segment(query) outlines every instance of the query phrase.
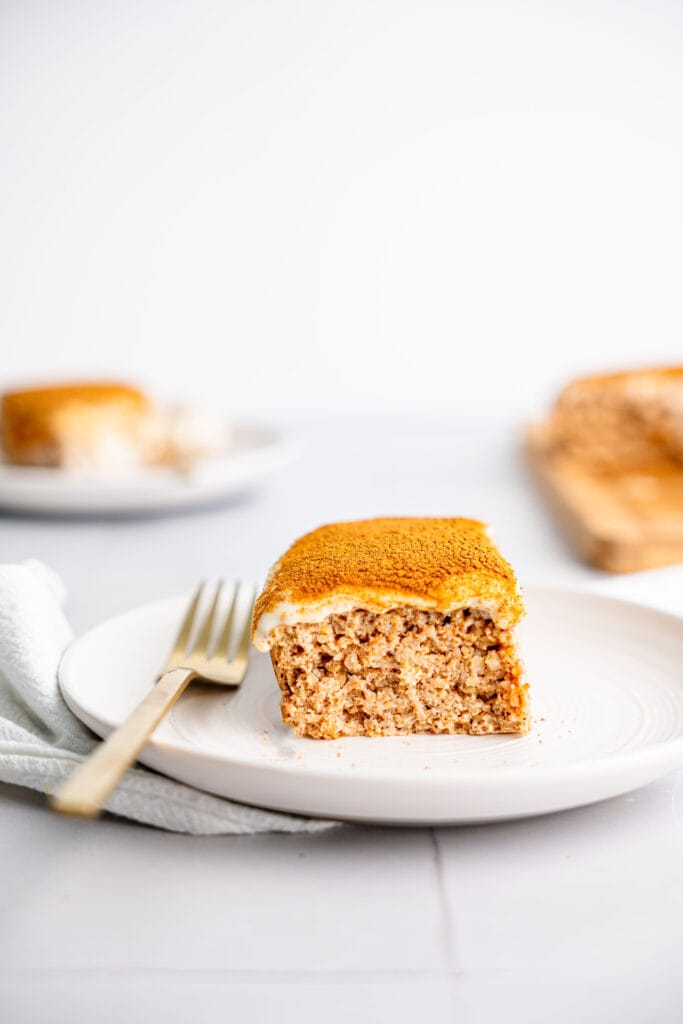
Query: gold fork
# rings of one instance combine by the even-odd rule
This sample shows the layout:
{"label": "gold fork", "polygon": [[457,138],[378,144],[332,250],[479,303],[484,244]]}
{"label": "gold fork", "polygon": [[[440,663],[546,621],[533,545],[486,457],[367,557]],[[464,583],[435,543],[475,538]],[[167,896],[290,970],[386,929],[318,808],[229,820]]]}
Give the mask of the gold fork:
{"label": "gold fork", "polygon": [[[86,817],[95,817],[101,812],[103,804],[130,767],[160,721],[192,681],[236,687],[242,683],[247,671],[251,614],[253,609],[254,589],[236,583],[222,627],[215,642],[211,643],[224,584],[221,580],[216,587],[209,611],[202,625],[198,620],[198,610],[207,588],[204,582],[200,584],[189,606],[166,665],[153,688],[126,720],[108,736],[50,799],[51,806],[58,812]],[[241,595],[249,592],[249,611],[241,630],[235,630],[236,611]],[[236,637],[237,643],[233,657],[228,658],[229,650]],[[191,636],[196,632],[196,638],[190,648]]]}

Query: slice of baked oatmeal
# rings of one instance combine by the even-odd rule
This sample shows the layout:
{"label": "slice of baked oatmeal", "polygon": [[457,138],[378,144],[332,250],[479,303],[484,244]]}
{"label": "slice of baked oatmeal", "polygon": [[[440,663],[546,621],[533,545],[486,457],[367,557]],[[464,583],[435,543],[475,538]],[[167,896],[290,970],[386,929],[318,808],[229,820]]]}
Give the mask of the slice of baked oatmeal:
{"label": "slice of baked oatmeal", "polygon": [[658,471],[683,467],[683,366],[651,369],[640,369],[577,379],[569,383],[560,393],[548,418],[542,426],[539,438],[548,454],[574,461],[590,471],[612,474]]}
{"label": "slice of baked oatmeal", "polygon": [[154,402],[138,389],[125,384],[110,382],[89,382],[5,391],[0,400],[0,443],[5,461],[18,465],[56,467],[75,470],[105,470],[157,464],[163,461],[166,447],[162,418]]}
{"label": "slice of baked oatmeal", "polygon": [[326,525],[297,540],[275,565],[255,607],[253,637],[256,648],[269,652],[282,693],[282,717],[299,735],[318,738],[401,735],[413,733],[520,733],[529,729],[528,688],[516,644],[515,629],[525,610],[513,570],[498,552],[484,524],[468,519],[390,518]]}

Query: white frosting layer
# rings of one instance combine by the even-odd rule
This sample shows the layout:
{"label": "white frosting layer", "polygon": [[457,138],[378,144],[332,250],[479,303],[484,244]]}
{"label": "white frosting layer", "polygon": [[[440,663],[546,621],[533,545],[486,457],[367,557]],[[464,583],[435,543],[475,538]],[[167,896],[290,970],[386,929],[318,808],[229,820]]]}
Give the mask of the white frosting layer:
{"label": "white frosting layer", "polygon": [[321,622],[333,615],[345,614],[359,608],[374,612],[386,611],[399,607],[415,607],[427,610],[439,610],[445,614],[463,607],[477,608],[487,613],[502,627],[507,627],[511,623],[499,615],[500,607],[499,602],[488,599],[481,599],[473,595],[466,601],[445,609],[436,609],[433,603],[410,596],[397,594],[378,597],[371,608],[366,604],[359,603],[358,595],[339,595],[326,601],[304,605],[296,605],[289,602],[282,602],[271,611],[263,613],[256,623],[253,638],[254,645],[259,651],[267,652],[272,644],[272,632],[280,626],[290,626],[302,623],[312,623]]}

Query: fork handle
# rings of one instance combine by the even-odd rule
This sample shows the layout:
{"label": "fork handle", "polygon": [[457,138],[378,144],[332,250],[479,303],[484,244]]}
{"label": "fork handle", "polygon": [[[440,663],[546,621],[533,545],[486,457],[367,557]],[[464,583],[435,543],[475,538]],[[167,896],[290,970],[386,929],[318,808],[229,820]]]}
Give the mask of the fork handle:
{"label": "fork handle", "polygon": [[192,669],[178,668],[164,673],[154,687],[123,723],[111,733],[75,771],[50,799],[51,807],[61,813],[85,817],[95,817],[101,812],[104,803],[128,770],[160,721],[177,700],[196,674]]}

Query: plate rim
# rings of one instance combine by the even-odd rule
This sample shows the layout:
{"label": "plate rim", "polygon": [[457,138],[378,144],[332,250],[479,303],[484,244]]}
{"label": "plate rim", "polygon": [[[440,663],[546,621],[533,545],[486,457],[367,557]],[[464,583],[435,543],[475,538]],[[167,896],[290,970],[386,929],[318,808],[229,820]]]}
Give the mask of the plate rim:
{"label": "plate rim", "polygon": [[72,515],[123,514],[139,511],[165,511],[209,502],[225,495],[238,494],[272,473],[289,465],[298,456],[301,446],[289,431],[268,422],[237,419],[232,424],[237,439],[251,436],[251,447],[226,451],[200,460],[186,474],[169,467],[146,467],[112,475],[69,472],[57,467],[19,466],[0,461],[0,509],[55,515]]}
{"label": "plate rim", "polygon": [[[592,777],[598,772],[603,779],[620,775],[628,768],[640,767],[663,774],[675,768],[674,761],[679,760],[683,767],[683,732],[678,736],[633,750],[589,758],[563,765],[543,766],[509,766],[498,768],[435,767],[421,774],[402,773],[380,767],[356,766],[352,773],[342,774],[338,764],[311,768],[299,762],[284,762],[273,765],[216,751],[202,751],[180,736],[175,739],[151,737],[138,760],[145,764],[145,750],[158,751],[165,755],[177,754],[235,769],[244,768],[266,774],[274,772],[323,783],[343,778],[349,782],[410,782],[411,786],[425,790],[444,785],[486,786],[494,783],[502,791],[524,785],[541,791],[565,780],[574,781]],[[103,738],[119,724],[89,709],[68,691],[68,675],[80,641],[113,622],[165,605],[187,601],[187,595],[183,594],[146,603],[105,619],[71,641],[63,653],[58,670],[59,689],[69,709],[97,735]],[[642,612],[680,628],[683,623],[683,616],[632,600],[565,585],[538,583],[529,581],[523,591],[551,592],[556,595],[589,598],[614,607],[625,606],[632,611]],[[331,743],[347,742],[365,737],[341,737]],[[251,657],[269,658],[267,654],[252,651]],[[401,737],[373,737],[374,741]]]}

